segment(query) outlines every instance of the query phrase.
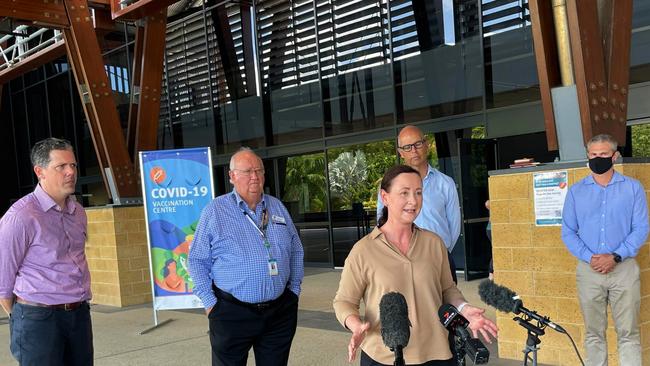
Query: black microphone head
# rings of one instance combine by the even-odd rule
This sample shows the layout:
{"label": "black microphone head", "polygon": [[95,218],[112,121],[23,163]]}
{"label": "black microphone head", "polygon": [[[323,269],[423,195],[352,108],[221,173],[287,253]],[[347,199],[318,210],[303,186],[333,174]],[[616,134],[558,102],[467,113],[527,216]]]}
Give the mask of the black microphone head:
{"label": "black microphone head", "polygon": [[491,306],[503,312],[513,312],[518,313],[518,310],[521,305],[521,301],[518,299],[518,295],[513,291],[503,286],[495,284],[492,280],[484,280],[479,285],[479,295],[482,301]]}
{"label": "black microphone head", "polygon": [[390,349],[394,349],[399,346],[406,347],[409,341],[410,335],[410,322],[408,318],[408,309],[406,301],[403,295],[397,292],[389,292],[382,297],[379,305],[381,328],[381,333],[384,344]]}
{"label": "black microphone head", "polygon": [[444,304],[438,309],[439,320],[447,330],[452,331],[457,327],[467,327],[469,324],[468,320],[466,319],[459,313],[457,308],[450,304]]}

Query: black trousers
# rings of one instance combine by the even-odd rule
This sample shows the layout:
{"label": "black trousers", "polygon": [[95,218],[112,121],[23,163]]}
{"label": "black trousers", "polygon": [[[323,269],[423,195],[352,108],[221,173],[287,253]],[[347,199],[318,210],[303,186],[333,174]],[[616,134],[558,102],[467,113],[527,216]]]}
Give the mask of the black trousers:
{"label": "black trousers", "polygon": [[[410,366],[454,366],[456,365],[452,358],[448,360],[433,360],[425,362],[426,363],[416,365],[408,364]],[[391,366],[389,365],[381,364],[375,361],[371,358],[364,352],[362,350],[360,361],[360,366]]]}
{"label": "black trousers", "polygon": [[209,321],[210,339],[212,351],[212,366],[246,366],[249,349],[253,347],[256,365],[261,366],[287,366],[292,341],[296,331],[297,323],[298,296],[287,288],[284,293],[275,301],[270,306],[260,309],[220,298],[209,314]]}
{"label": "black trousers", "polygon": [[10,319],[11,351],[13,356],[21,366],[37,365],[42,366],[80,366],[93,365],[93,344],[91,319],[88,303],[74,310],[68,311],[14,303]]}
{"label": "black trousers", "polygon": [[458,282],[456,272],[456,266],[451,253],[448,251],[447,250],[448,255],[448,259],[450,267],[452,278],[455,284],[459,283]]}

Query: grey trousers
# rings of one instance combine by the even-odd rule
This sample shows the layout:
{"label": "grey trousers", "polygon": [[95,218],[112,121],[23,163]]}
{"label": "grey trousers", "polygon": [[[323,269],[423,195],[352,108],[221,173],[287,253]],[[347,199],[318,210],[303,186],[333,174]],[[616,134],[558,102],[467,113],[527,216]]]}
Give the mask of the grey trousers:
{"label": "grey trousers", "polygon": [[617,341],[620,365],[631,366],[641,366],[641,353],[639,323],[640,303],[640,273],[638,264],[634,258],[629,258],[618,264],[609,274],[602,274],[593,270],[588,263],[579,261],[576,270],[578,295],[585,325],[585,341],[586,365],[593,366],[604,366],[608,365],[606,333],[608,304],[610,305],[617,335]]}

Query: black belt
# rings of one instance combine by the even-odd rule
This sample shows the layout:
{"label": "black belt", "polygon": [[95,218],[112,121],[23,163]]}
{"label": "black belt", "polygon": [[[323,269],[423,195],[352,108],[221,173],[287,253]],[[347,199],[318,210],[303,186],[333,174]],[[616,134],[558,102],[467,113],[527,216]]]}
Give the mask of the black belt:
{"label": "black belt", "polygon": [[20,297],[16,296],[16,302],[21,304],[38,307],[49,308],[57,310],[71,311],[77,309],[86,303],[86,301],[76,302],[75,303],[59,304],[52,305],[33,302],[24,299]]}
{"label": "black belt", "polygon": [[257,303],[250,303],[241,301],[229,293],[225,292],[213,285],[213,290],[215,295],[218,299],[222,300],[258,311],[262,311],[270,309],[279,304],[282,300],[284,293],[276,299],[270,301]]}

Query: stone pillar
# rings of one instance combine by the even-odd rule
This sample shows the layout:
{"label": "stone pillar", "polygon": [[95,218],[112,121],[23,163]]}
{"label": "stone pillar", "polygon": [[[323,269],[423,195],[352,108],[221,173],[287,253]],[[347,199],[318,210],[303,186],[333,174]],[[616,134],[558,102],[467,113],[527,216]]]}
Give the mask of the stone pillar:
{"label": "stone pillar", "polygon": [[113,207],[87,208],[88,226],[86,249],[86,254],[91,274],[91,287],[93,295],[92,303],[122,307],[132,305],[146,303],[152,301],[147,239],[143,206],[117,206]]}
{"label": "stone pillar", "polygon": [[[533,173],[542,170],[567,170],[570,185],[588,175],[589,171],[584,163],[574,164],[567,163],[543,166],[536,169],[495,171],[490,173],[489,184],[492,230],[492,240],[495,276],[495,282],[511,289],[521,296],[526,307],[547,316],[564,327],[572,336],[584,359],[584,325],[577,297],[575,271],[577,260],[566,248],[561,239],[561,230],[560,226],[548,227],[537,227],[534,220]],[[644,365],[650,364],[650,247],[646,244],[640,250],[637,258],[641,271],[641,337]],[[522,360],[527,335],[525,329],[512,320],[514,315],[497,312],[497,323],[500,330],[498,345],[500,358]],[[568,337],[547,327],[545,336],[540,337],[542,347],[538,354],[540,363],[556,365],[578,365],[579,363]],[[646,197],[650,189],[650,163],[625,163],[616,165],[616,171],[640,181],[646,190]],[[610,316],[607,337],[609,353],[609,365],[619,365],[616,342],[616,333]]]}

